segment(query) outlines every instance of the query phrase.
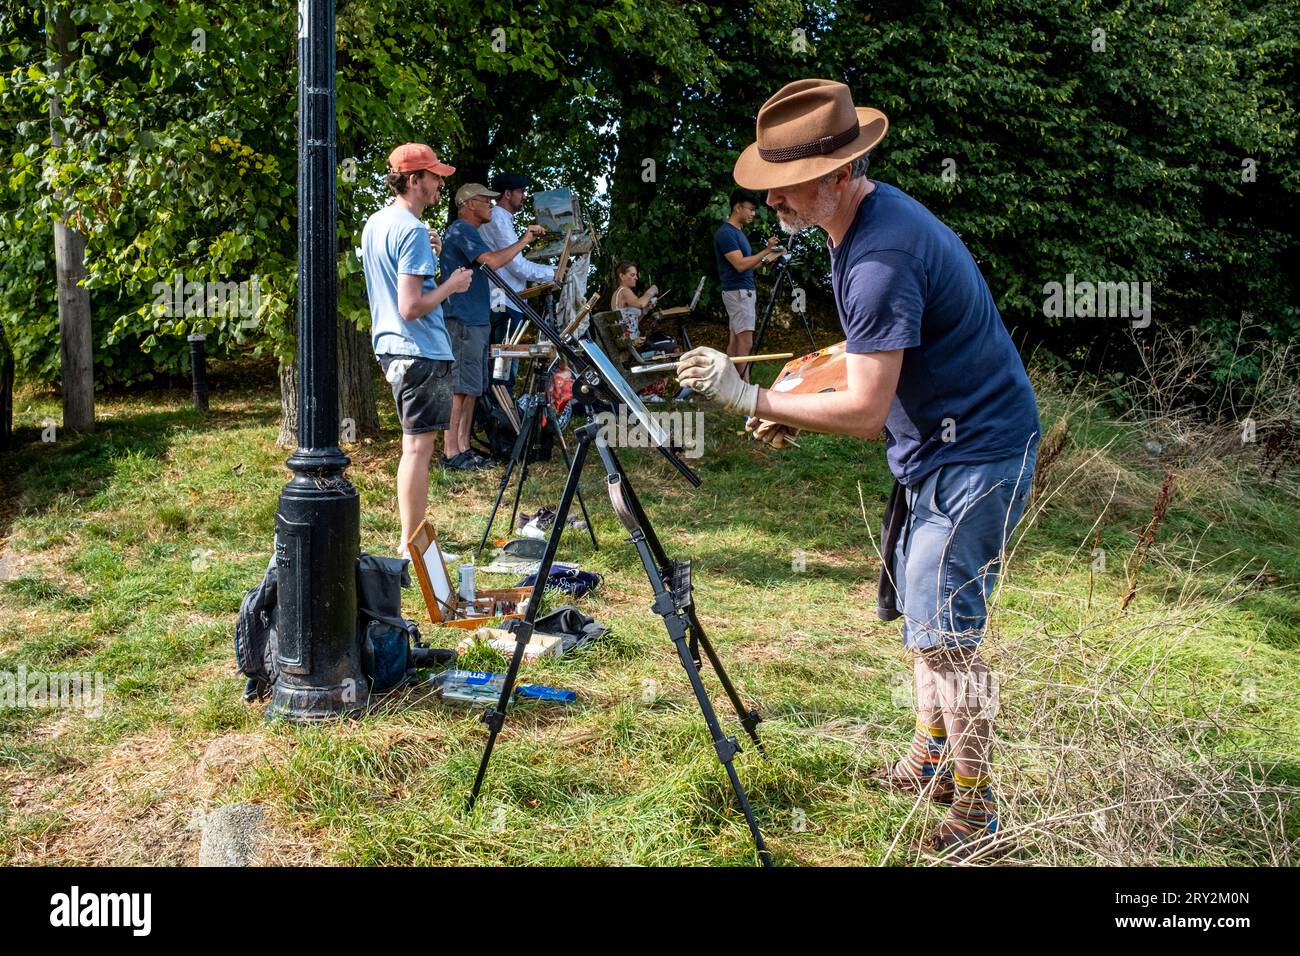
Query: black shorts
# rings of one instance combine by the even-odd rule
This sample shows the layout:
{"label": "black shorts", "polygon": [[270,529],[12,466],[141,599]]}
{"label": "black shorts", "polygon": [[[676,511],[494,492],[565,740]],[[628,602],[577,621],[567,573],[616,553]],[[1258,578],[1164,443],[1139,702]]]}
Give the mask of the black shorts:
{"label": "black shorts", "polygon": [[385,354],[378,357],[386,377],[393,361],[411,361],[399,383],[391,387],[403,433],[412,435],[445,430],[449,427],[451,412],[452,361],[436,360],[418,357]]}

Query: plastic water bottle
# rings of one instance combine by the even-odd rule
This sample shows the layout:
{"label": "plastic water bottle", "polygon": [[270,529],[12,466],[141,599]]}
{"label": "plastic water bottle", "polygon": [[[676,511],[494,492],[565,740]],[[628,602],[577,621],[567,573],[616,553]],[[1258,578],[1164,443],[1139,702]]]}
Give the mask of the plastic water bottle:
{"label": "plastic water bottle", "polygon": [[458,583],[458,591],[460,599],[467,604],[473,603],[476,597],[475,574],[475,567],[473,563],[460,563],[458,571],[459,576]]}

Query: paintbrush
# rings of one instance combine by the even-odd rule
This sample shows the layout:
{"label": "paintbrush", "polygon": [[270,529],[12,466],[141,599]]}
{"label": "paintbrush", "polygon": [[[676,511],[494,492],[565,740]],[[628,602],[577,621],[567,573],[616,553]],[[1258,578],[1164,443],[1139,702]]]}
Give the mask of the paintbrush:
{"label": "paintbrush", "polygon": [[[793,358],[793,353],[775,353],[771,354],[740,356],[730,357],[730,361],[735,365],[764,361],[787,360]],[[674,370],[677,365],[676,360],[649,365],[634,366],[629,369],[630,374],[641,374]]]}

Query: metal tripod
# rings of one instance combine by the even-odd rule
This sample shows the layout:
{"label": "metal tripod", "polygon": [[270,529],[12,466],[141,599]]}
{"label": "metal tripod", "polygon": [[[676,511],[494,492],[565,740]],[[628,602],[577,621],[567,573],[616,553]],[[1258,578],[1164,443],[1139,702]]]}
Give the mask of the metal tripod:
{"label": "metal tripod", "polygon": [[537,582],[523,618],[509,622],[517,641],[498,703],[486,709],[481,719],[489,727],[489,735],[466,809],[471,811],[478,797],[496,740],[504,724],[512,691],[540,608],[544,586],[552,566],[589,449],[594,445],[605,467],[611,503],[638,552],[654,596],[652,608],[661,618],[688,678],[720,763],[725,769],[763,865],[772,866],[771,857],[734,765],[734,756],[742,750],[735,736],[725,736],[699,672],[703,666],[698,652],[702,647],[741,723],[761,754],[764,750],[755,729],[762,718],[754,708],[745,705],[727,675],[698,618],[693,601],[690,561],[672,561],[659,541],[615,453],[601,435],[601,424],[594,418],[577,431],[578,444],[536,578]]}
{"label": "metal tripod", "polygon": [[[544,387],[544,377],[537,372],[538,360],[533,360],[531,365],[523,419],[509,458],[503,472],[495,501],[486,523],[475,557],[480,556],[484,549],[515,467],[520,466],[519,479],[514,498],[509,526],[514,527],[523,488],[527,478],[534,448],[541,428],[551,429],[561,450],[566,467],[571,465],[566,443],[553,409],[549,406]],[[577,497],[594,550],[600,549],[579,487]]]}
{"label": "metal tripod", "polygon": [[[787,277],[789,264],[792,254],[788,252],[780,258],[780,265],[773,281],[768,301],[757,325],[751,350],[751,354],[761,354],[763,338],[782,284]],[[812,329],[805,309],[799,313],[813,350],[817,348]]]}

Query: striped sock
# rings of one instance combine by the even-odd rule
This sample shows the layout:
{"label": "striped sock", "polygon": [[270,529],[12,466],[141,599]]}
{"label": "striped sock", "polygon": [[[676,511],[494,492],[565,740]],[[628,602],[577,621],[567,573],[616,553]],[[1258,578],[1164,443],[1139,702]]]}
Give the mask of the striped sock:
{"label": "striped sock", "polygon": [[983,832],[992,833],[997,831],[998,821],[991,781],[988,776],[968,776],[954,773],[955,791],[954,799],[945,823],[965,836],[977,836]]}
{"label": "striped sock", "polygon": [[931,727],[918,720],[910,749],[898,770],[920,777],[928,778],[949,771],[944,759],[947,739],[946,729],[942,727]]}

